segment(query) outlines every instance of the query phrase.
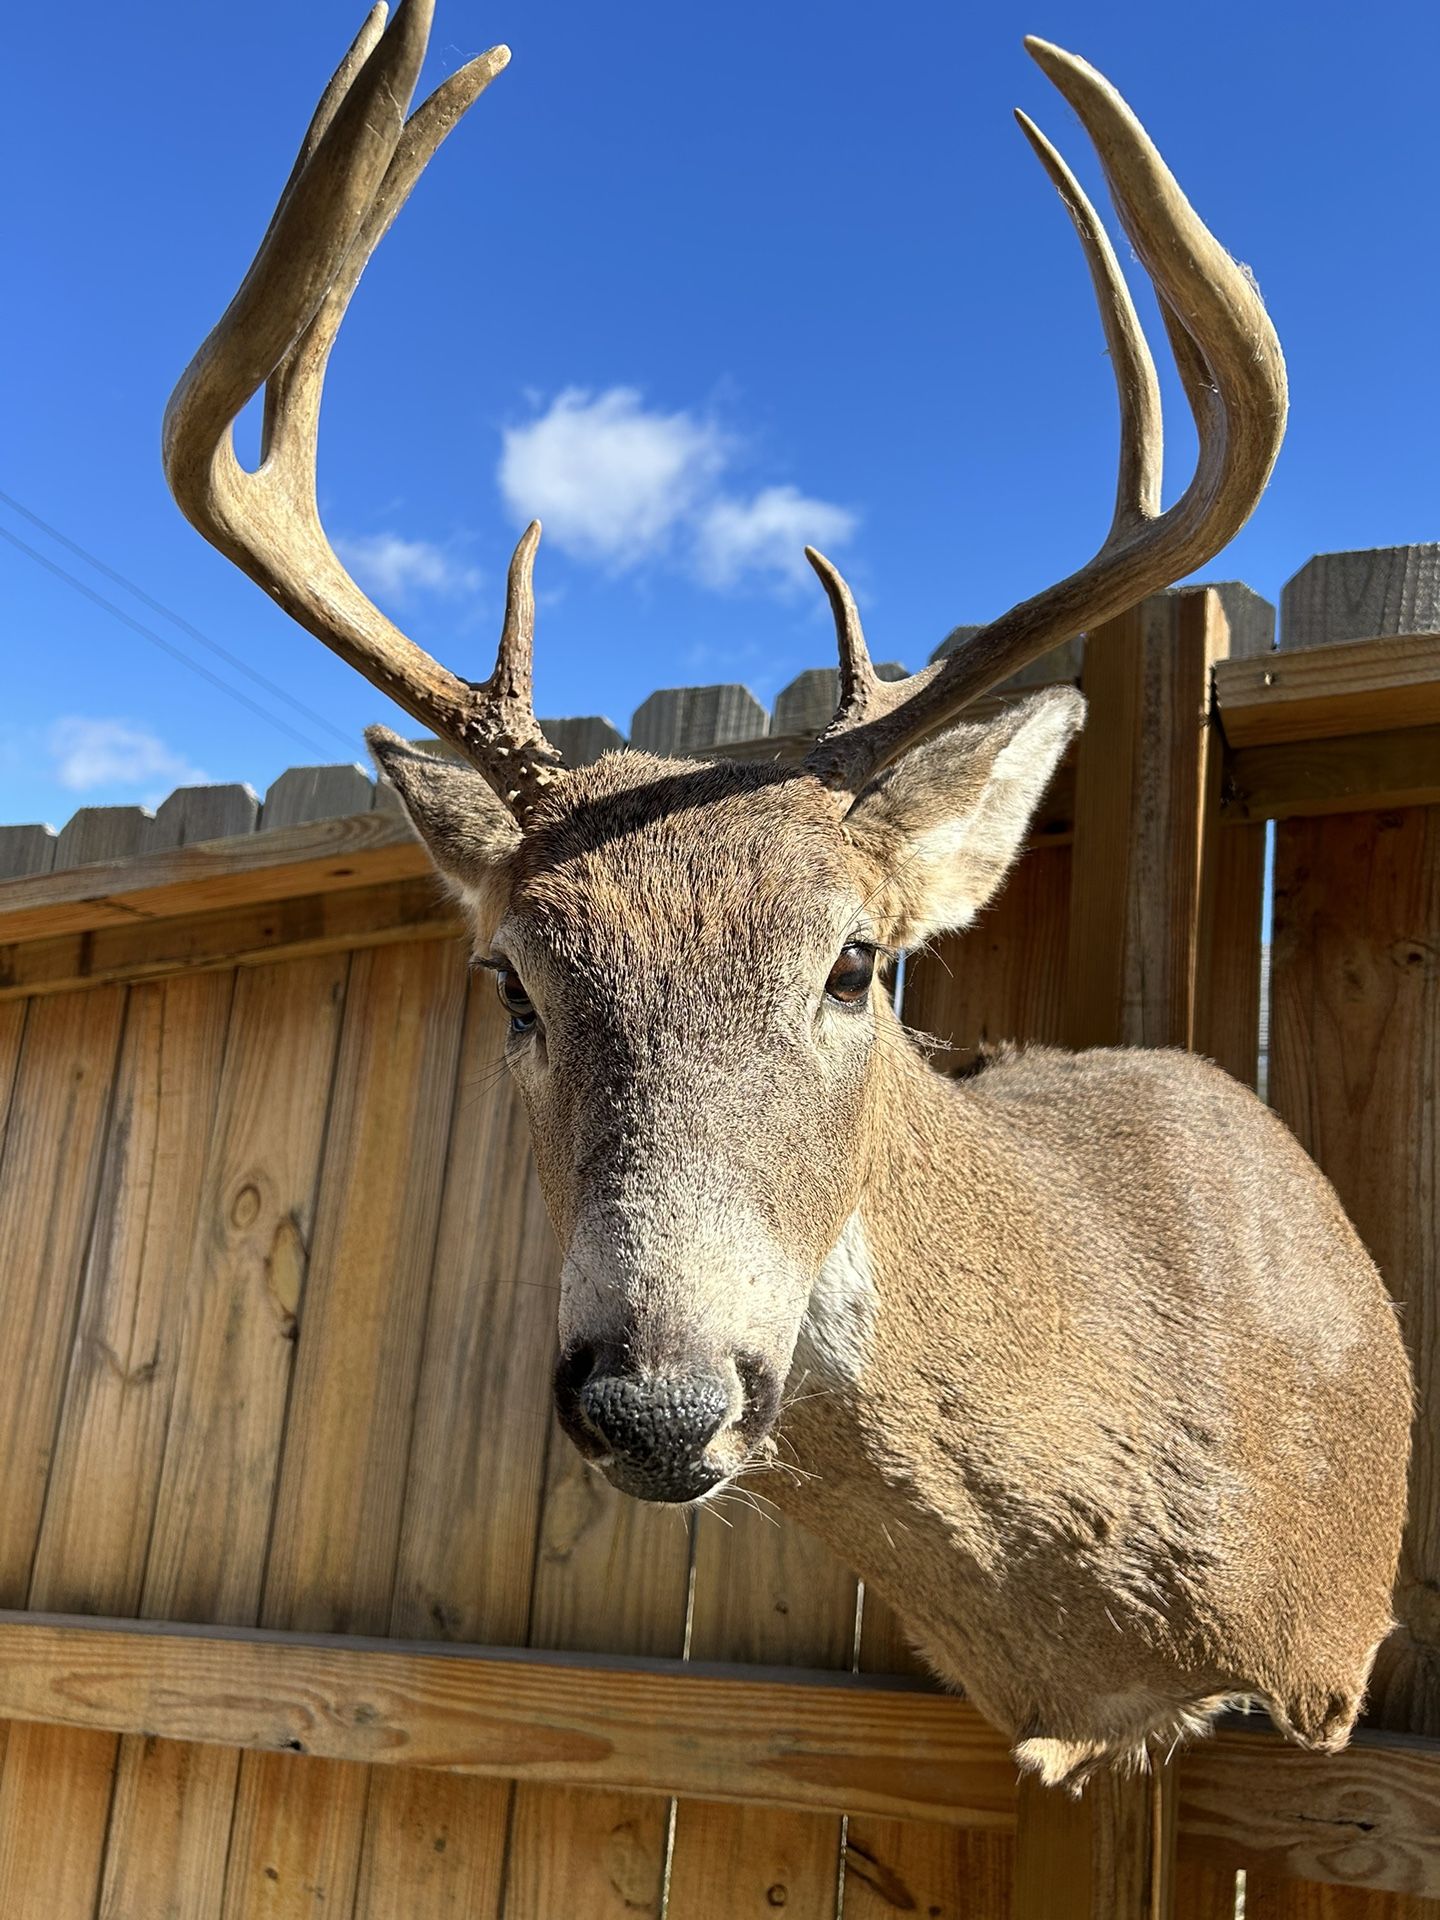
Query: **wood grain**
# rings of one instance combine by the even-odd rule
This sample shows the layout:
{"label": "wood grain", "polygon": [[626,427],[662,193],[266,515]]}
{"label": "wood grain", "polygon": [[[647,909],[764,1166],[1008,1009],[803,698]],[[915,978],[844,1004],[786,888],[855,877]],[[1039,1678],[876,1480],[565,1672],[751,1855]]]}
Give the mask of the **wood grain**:
{"label": "wood grain", "polygon": [[420,876],[430,871],[428,858],[403,816],[388,812],[364,813],[91,863],[0,882],[0,939],[12,942],[220,909]]}
{"label": "wood grain", "polygon": [[664,1796],[676,1791],[699,1797],[838,1812],[848,1807],[1002,1830],[1014,1821],[1015,1779],[1005,1744],[965,1702],[928,1692],[833,1675],[698,1666],[691,1663],[404,1644],[362,1637],[177,1627],[0,1613],[0,1712],[7,1717],[213,1743],[277,1756],[299,1752],[331,1760],[429,1768]]}
{"label": "wood grain", "polygon": [[[489,975],[478,975],[470,984],[408,1475],[390,1632],[400,1638],[522,1643],[529,1621],[540,1509],[551,1420],[550,1384],[557,1325],[558,1257],[534,1173],[522,1103],[502,1061],[507,1020]],[[381,1770],[370,1784],[355,1920],[481,1920],[498,1912],[503,1893],[511,1787],[488,1779]]]}
{"label": "wood grain", "polygon": [[1336,1756],[1316,1755],[1251,1734],[1224,1732],[1187,1750],[1179,1774],[1179,1822],[1192,1858],[1199,1851],[1211,1864],[1229,1864],[1269,1879],[1314,1880],[1351,1888],[1379,1889],[1432,1898],[1440,1894],[1440,1811],[1434,1804],[1437,1746],[1433,1741],[1410,1749],[1394,1736],[1373,1733]]}
{"label": "wood grain", "polygon": [[1217,785],[1211,762],[1219,748],[1208,722],[1210,671],[1229,643],[1217,597],[1203,591],[1157,595],[1089,637],[1084,676],[1090,712],[1080,743],[1064,1031],[1070,1045],[1189,1045],[1192,1037],[1201,864],[1208,797]]}
{"label": "wood grain", "polygon": [[1377,635],[1440,631],[1440,541],[1324,553],[1312,557],[1286,582],[1281,603],[1282,646],[1287,651]]}
{"label": "wood grain", "polygon": [[[175,1364],[185,1260],[192,1234],[232,995],[230,978],[210,976],[142,990],[131,997],[117,1074],[107,1147],[28,1603],[34,1609],[134,1614],[138,1606]],[[91,1920],[95,1907],[117,1750],[115,1736],[32,1727],[14,1729],[0,1780],[0,1911],[19,1914],[41,1900],[51,1920]]]}
{"label": "wood grain", "polygon": [[[631,1654],[678,1657],[685,1646],[690,1570],[690,1540],[682,1515],[617,1494],[556,1429],[549,1449],[529,1639],[532,1646],[584,1652],[623,1649]],[[522,1782],[514,1796],[504,1912],[507,1920],[548,1920],[555,1914],[585,1914],[588,1920],[615,1920],[660,1914],[671,1833],[668,1801],[647,1800],[625,1789],[634,1781],[594,1781],[608,1791],[566,1791]]]}
{"label": "wood grain", "polygon": [[[1004,1833],[1015,1825],[1018,1788],[1004,1742],[964,1701],[905,1683],[830,1673],[470,1647],[0,1612],[0,1715],[64,1726],[147,1734],[159,1744],[191,1740],[409,1769],[425,1768],[643,1792],[870,1813]],[[1440,1741],[1366,1731],[1339,1757],[1302,1752],[1258,1725],[1230,1726],[1179,1756],[1175,1817],[1187,1851],[1273,1873],[1311,1873],[1430,1898],[1440,1897]]]}
{"label": "wood grain", "polygon": [[[1440,1563],[1440,1099],[1440,808],[1286,822],[1277,828],[1271,1038],[1273,1103],[1331,1179],[1402,1309],[1400,1321],[1415,1364],[1419,1404],[1412,1442],[1410,1513],[1394,1603],[1400,1627],[1382,1649],[1371,1688],[1369,1714],[1388,1728],[1440,1733],[1440,1619],[1435,1605]],[[1401,1913],[1440,1915],[1440,1903],[1417,1904],[1422,1888],[1387,1878],[1417,1902],[1371,1893],[1336,1900],[1267,1888],[1256,1904],[1272,1920],[1292,1920],[1330,1910],[1351,1920],[1396,1920]],[[1341,1808],[1322,1859],[1327,1879],[1353,1878],[1364,1869],[1374,1830],[1391,1812],[1360,1795]],[[1362,1817],[1372,1832],[1355,1832]]]}
{"label": "wood grain", "polygon": [[1226,739],[1235,748],[1390,730],[1440,723],[1440,633],[1355,640],[1218,664],[1215,675],[1217,701]]}
{"label": "wood grain", "polygon": [[1334,1885],[1273,1880],[1260,1875],[1247,1875],[1245,1920],[1434,1920],[1435,1903],[1392,1894],[1377,1894]]}
{"label": "wood grain", "polygon": [[[881,1819],[872,1814],[852,1813],[848,1819],[844,1857],[844,1914],[847,1920],[892,1920],[895,1912],[925,1915],[927,1920],[999,1920],[1009,1913],[1013,1890],[1014,1838],[1011,1832],[980,1829],[957,1829],[930,1822]],[[927,1669],[911,1650],[905,1628],[889,1607],[868,1591],[864,1596],[860,1657],[860,1671],[914,1675],[933,1685]]]}
{"label": "wood grain", "polygon": [[[142,1614],[240,1624],[256,1621],[312,1231],[314,1196],[349,960],[332,957],[245,972],[237,980],[226,1052],[184,1281],[174,1385],[141,1602]],[[239,1755],[217,1747],[191,1749],[163,1740],[132,1736],[122,1743],[102,1884],[101,1920],[149,1920],[172,1913],[218,1914]]]}
{"label": "wood grain", "polygon": [[1440,725],[1227,751],[1222,800],[1225,821],[1243,822],[1440,803]]}
{"label": "wood grain", "polygon": [[1173,1913],[1176,1920],[1237,1920],[1242,1885],[1236,1867],[1212,1862],[1203,1848],[1182,1842],[1177,1853],[1173,1876]]}
{"label": "wood grain", "polygon": [[78,986],[157,979],[183,973],[267,964],[380,945],[462,937],[462,920],[432,874],[417,878],[164,919],[129,921],[116,926],[0,946],[0,1003],[69,991]]}
{"label": "wood grain", "polygon": [[[734,1503],[697,1515],[691,1654],[697,1660],[737,1660],[761,1665],[851,1668],[855,1647],[857,1588],[855,1578],[828,1549],[795,1524]],[[767,1915],[780,1906],[797,1920],[834,1920],[841,1869],[842,1823],[834,1816],[792,1814],[758,1806],[741,1810],[683,1799],[677,1806],[667,1920],[709,1920],[717,1887],[725,1887],[728,1906],[736,1915]]]}
{"label": "wood grain", "polygon": [[1223,827],[1215,804],[1205,815],[1190,1043],[1193,1050],[1211,1059],[1246,1086],[1256,1087],[1259,1067],[1262,938],[1266,856],[1265,826]]}
{"label": "wood grain", "polygon": [[[326,1134],[326,1147],[261,1612],[265,1624],[338,1631],[383,1632],[389,1621],[412,1423],[454,1090],[466,977],[462,953],[447,945],[371,950],[354,957]],[[222,1912],[230,1920],[255,1912],[276,1916],[311,1912],[315,1887],[342,1913],[354,1906],[369,1778],[360,1767],[299,1765],[288,1754],[251,1755],[241,1763]]]}
{"label": "wood grain", "polygon": [[30,1011],[11,1099],[0,1185],[0,1321],[6,1332],[0,1348],[0,1596],[11,1605],[23,1604],[29,1588],[101,1168],[124,1005],[123,989],[64,996]]}
{"label": "wood grain", "polygon": [[906,1025],[946,1043],[933,1062],[940,1072],[962,1070],[973,1062],[982,1047],[1012,1040],[1054,1044],[1062,1039],[1070,893],[1071,849],[1067,846],[1032,847],[1022,858],[998,897],[966,933],[943,937],[907,961],[902,1014]]}
{"label": "wood grain", "polygon": [[1132,1778],[1102,1773],[1090,1782],[1080,1800],[1041,1785],[1032,1776],[1021,1781],[1017,1809],[1016,1856],[1012,1912],[1016,1920],[1116,1920],[1129,1915],[1148,1920],[1189,1920],[1174,1909],[1174,1774],[1164,1767],[1152,1775]]}
{"label": "wood grain", "polygon": [[1412,1437],[1411,1507],[1395,1601],[1402,1630],[1383,1650],[1372,1691],[1371,1711],[1384,1726],[1440,1733],[1440,1617],[1433,1598],[1440,1585],[1440,808],[1287,823],[1277,830],[1272,989],[1273,1102],[1330,1178],[1401,1308],[1401,1323],[1416,1369],[1419,1410]]}

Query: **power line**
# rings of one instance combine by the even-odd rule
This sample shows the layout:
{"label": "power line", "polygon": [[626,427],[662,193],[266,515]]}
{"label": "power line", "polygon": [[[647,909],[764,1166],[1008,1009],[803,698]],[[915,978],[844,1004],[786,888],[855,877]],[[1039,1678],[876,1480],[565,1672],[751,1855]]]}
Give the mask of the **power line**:
{"label": "power line", "polygon": [[[66,534],[9,493],[0,488],[0,501],[152,610],[173,623],[181,631],[340,742],[351,755],[355,744],[350,735],[197,628],[188,620],[141,588],[138,584]],[[90,594],[93,600],[122,619],[129,618],[98,595]],[[17,540],[11,543],[46,565],[42,557]],[[50,568],[84,592],[88,590],[61,569]],[[132,621],[128,622],[147,638],[158,639],[149,630]],[[188,664],[194,665],[184,653],[169,649]],[[214,678],[213,683],[233,693],[226,683]]]}
{"label": "power line", "polygon": [[150,628],[135,619],[57,563],[27,544],[7,528],[0,527],[0,538],[107,612],[135,632],[249,709],[268,724],[279,729],[308,748],[323,754],[327,749],[271,713]]}

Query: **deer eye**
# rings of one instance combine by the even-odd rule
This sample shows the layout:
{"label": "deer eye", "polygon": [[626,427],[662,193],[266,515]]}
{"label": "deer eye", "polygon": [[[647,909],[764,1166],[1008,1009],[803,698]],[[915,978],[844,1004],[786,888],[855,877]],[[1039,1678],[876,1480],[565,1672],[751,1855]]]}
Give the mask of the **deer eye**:
{"label": "deer eye", "polygon": [[511,1032],[517,1034],[527,1032],[535,1026],[537,1018],[536,1011],[518,975],[512,968],[503,966],[497,970],[497,988],[502,1004],[510,1015]]}
{"label": "deer eye", "polygon": [[874,974],[876,950],[868,945],[850,944],[843,949],[832,968],[826,982],[826,992],[829,998],[845,1006],[857,1006],[865,1001]]}

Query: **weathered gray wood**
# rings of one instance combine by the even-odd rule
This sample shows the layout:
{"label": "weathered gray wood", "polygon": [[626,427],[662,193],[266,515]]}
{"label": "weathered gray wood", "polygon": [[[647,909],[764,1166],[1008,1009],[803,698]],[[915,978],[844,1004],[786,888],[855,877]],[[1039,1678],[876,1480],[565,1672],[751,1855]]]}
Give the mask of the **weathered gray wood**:
{"label": "weathered gray wood", "polygon": [[[1083,636],[1076,636],[1041,655],[999,685],[1008,688],[1048,685],[1079,678],[1083,659]],[[975,635],[983,630],[980,625],[956,625],[929,657],[932,663],[947,657],[960,649]]]}
{"label": "weathered gray wood", "polygon": [[53,868],[58,870],[131,856],[148,850],[155,817],[140,806],[102,808],[90,807],[79,809],[61,831],[57,839]]}
{"label": "weathered gray wood", "polygon": [[1391,635],[1440,632],[1440,541],[1316,555],[1285,584],[1281,596],[1281,647],[1291,649]]}
{"label": "weathered gray wood", "polygon": [[158,808],[149,842],[152,849],[175,847],[254,832],[259,818],[259,801],[252,789],[242,783],[188,787],[175,790]]}
{"label": "weathered gray wood", "polygon": [[633,714],[630,743],[637,749],[663,755],[683,755],[723,742],[761,737],[770,730],[766,711],[743,685],[733,684],[660,690],[650,695]]}
{"label": "weathered gray wood", "polygon": [[374,783],[358,765],[296,767],[285,771],[267,790],[259,823],[267,830],[294,826],[321,819],[346,817],[372,810],[374,803]]}
{"label": "weathered gray wood", "polygon": [[[817,735],[828,726],[835,713],[839,696],[839,675],[837,667],[822,667],[805,670],[777,694],[772,714],[771,731],[778,735]],[[876,664],[876,673],[880,678],[893,681],[904,678],[907,670],[898,662],[885,662]]]}
{"label": "weathered gray wood", "polygon": [[20,878],[49,872],[53,867],[58,838],[54,830],[47,825],[32,824],[0,827],[0,879]]}
{"label": "weathered gray wood", "polygon": [[544,735],[560,752],[567,766],[577,767],[591,764],[607,752],[623,749],[626,743],[624,737],[608,718],[601,716],[542,718],[539,724]]}
{"label": "weathered gray wood", "polygon": [[1230,630],[1229,659],[1250,658],[1272,652],[1276,643],[1276,610],[1273,604],[1242,581],[1201,581],[1194,586],[1207,586],[1218,595]]}

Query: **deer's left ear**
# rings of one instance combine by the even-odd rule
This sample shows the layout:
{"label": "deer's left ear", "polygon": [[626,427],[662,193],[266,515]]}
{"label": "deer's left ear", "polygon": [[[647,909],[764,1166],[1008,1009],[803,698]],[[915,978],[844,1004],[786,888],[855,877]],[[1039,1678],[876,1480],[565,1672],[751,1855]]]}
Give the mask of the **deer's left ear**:
{"label": "deer's left ear", "polygon": [[920,744],[887,770],[857,799],[846,819],[847,834],[877,875],[872,902],[890,942],[910,948],[939,932],[965,927],[995,893],[1022,846],[1030,820],[1066,748],[1083,723],[1086,703],[1075,689],[1055,687],[1017,704],[989,723],[963,723]]}

